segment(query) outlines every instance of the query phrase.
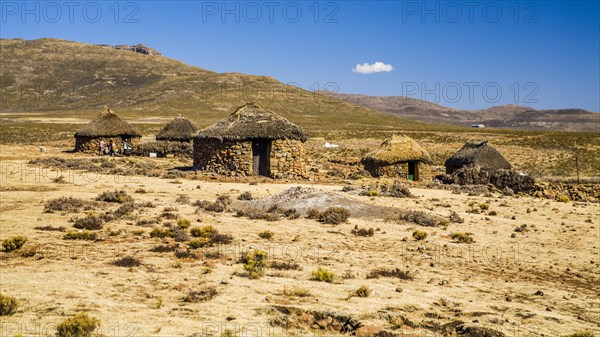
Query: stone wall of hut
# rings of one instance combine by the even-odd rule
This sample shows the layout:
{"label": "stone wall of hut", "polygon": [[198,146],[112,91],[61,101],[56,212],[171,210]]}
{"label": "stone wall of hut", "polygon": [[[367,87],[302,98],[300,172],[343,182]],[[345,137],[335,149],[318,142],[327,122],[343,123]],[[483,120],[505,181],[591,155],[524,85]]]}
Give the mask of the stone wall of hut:
{"label": "stone wall of hut", "polygon": [[[409,171],[408,162],[403,162],[390,165],[382,165],[374,163],[366,163],[365,168],[372,176],[377,177],[387,177],[403,179],[408,179],[408,175]],[[431,167],[429,164],[421,162],[417,162],[418,181],[430,181],[433,177]]]}
{"label": "stone wall of hut", "polygon": [[[117,149],[121,152],[123,149],[123,139],[120,137],[96,137],[80,136],[76,136],[75,151],[80,152],[96,154],[99,154],[100,146],[100,142],[104,140],[104,146],[106,147],[110,145],[111,143],[115,143]],[[140,137],[130,137],[128,143],[135,149],[136,145],[140,144]]]}
{"label": "stone wall of hut", "polygon": [[[252,141],[222,141],[211,139],[194,139],[194,165],[203,171],[229,176],[251,176],[253,173],[252,158]],[[304,149],[304,145],[301,141],[293,140],[273,140],[271,144],[270,165],[270,176],[274,178],[300,178],[304,176],[306,172],[306,157]]]}

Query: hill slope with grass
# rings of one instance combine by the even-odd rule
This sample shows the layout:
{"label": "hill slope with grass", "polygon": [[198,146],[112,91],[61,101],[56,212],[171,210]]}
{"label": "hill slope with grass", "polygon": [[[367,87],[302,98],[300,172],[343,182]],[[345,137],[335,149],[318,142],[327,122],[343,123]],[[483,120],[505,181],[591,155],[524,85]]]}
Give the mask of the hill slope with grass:
{"label": "hill slope with grass", "polygon": [[473,123],[481,123],[489,127],[528,130],[573,131],[587,131],[591,132],[598,131],[600,123],[600,114],[581,109],[571,109],[537,110],[533,108],[511,104],[491,107],[483,110],[458,110],[422,100],[401,96],[388,96],[384,97],[353,94],[334,94],[334,97],[342,99],[348,102],[391,114],[399,117],[427,123],[440,123],[458,126],[468,126]]}
{"label": "hill slope with grass", "polygon": [[104,45],[94,45],[55,39],[24,40],[20,39],[2,39],[0,43],[0,61],[2,65],[0,72],[0,86],[2,93],[0,108],[3,112],[53,112],[61,116],[77,115],[88,118],[99,112],[106,105],[126,118],[150,117],[173,117],[180,114],[193,120],[200,126],[206,126],[229,114],[238,106],[248,101],[258,101],[265,107],[279,113],[296,123],[309,129],[322,130],[353,130],[430,129],[431,127],[418,122],[402,119],[329,96],[303,90],[280,82],[271,77],[247,75],[236,73],[217,73],[193,66],[159,55],[148,55]]}

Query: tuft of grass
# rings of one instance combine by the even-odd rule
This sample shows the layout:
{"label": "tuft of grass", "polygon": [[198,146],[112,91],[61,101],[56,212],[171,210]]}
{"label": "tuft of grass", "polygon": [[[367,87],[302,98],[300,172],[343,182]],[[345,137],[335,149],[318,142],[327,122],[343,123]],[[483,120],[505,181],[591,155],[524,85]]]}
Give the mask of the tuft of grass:
{"label": "tuft of grass", "polygon": [[367,275],[367,279],[376,279],[380,277],[397,278],[405,280],[413,280],[414,276],[408,271],[403,271],[398,268],[392,269],[379,268],[371,271]]}
{"label": "tuft of grass", "polygon": [[18,306],[18,302],[15,297],[4,295],[0,293],[0,316],[9,316],[13,315],[16,311]]}
{"label": "tuft of grass", "polygon": [[247,191],[238,196],[237,199],[241,201],[249,201],[254,199],[251,192]]}
{"label": "tuft of grass", "polygon": [[177,226],[182,229],[186,229],[190,227],[191,226],[191,222],[189,220],[182,218],[177,221]]}
{"label": "tuft of grass", "polygon": [[270,268],[280,270],[300,270],[302,269],[301,265],[296,262],[290,261],[272,261],[270,264]]}
{"label": "tuft of grass", "polygon": [[264,251],[258,250],[252,250],[254,251],[243,254],[240,260],[241,263],[244,263],[244,268],[248,273],[249,278],[256,279],[260,278],[264,273],[264,269],[269,267],[270,263],[268,259],[268,253]]}
{"label": "tuft of grass", "polygon": [[412,234],[413,238],[418,241],[420,241],[426,239],[428,235],[426,232],[418,230],[415,230]]}
{"label": "tuft of grass", "polygon": [[489,210],[490,206],[490,205],[486,203],[483,203],[478,205],[481,210]]}
{"label": "tuft of grass", "polygon": [[57,337],[88,337],[92,336],[93,332],[98,328],[100,324],[99,320],[89,316],[85,313],[81,312],[74,316],[63,321],[57,327]]}
{"label": "tuft of grass", "polygon": [[475,241],[472,237],[472,233],[460,232],[456,232],[451,234],[451,238],[456,241],[460,243],[464,243],[469,244],[476,242]]}
{"label": "tuft of grass", "polygon": [[141,260],[135,257],[131,256],[126,256],[124,257],[116,260],[111,263],[115,266],[122,267],[138,267],[142,264]]}
{"label": "tuft of grass", "polygon": [[350,211],[345,208],[341,207],[330,207],[323,212],[319,214],[319,221],[328,224],[332,224],[336,225],[346,222],[350,216]]}
{"label": "tuft of grass", "polygon": [[14,236],[16,237],[9,238],[2,241],[2,246],[5,252],[10,252],[21,249],[25,244],[27,240],[28,239],[24,236]]}
{"label": "tuft of grass", "polygon": [[322,282],[332,283],[335,277],[335,274],[321,267],[318,268],[318,269],[312,272],[312,276],[311,280]]}
{"label": "tuft of grass", "polygon": [[225,329],[221,334],[220,337],[238,337],[238,336],[233,330],[229,329]]}
{"label": "tuft of grass", "polygon": [[559,195],[556,199],[557,201],[566,203],[567,202],[571,201],[570,197],[567,195],[566,195],[562,194],[564,195]]}
{"label": "tuft of grass", "polygon": [[207,287],[202,289],[194,291],[190,291],[183,299],[184,302],[195,303],[201,302],[205,302],[210,300],[217,295],[218,295],[218,291],[213,287]]}
{"label": "tuft of grass", "polygon": [[266,240],[270,240],[274,237],[274,233],[272,231],[266,230],[261,232],[257,235],[261,238]]}
{"label": "tuft of grass", "polygon": [[353,291],[349,294],[348,298],[354,297],[358,297],[365,298],[370,296],[372,292],[372,290],[367,286],[364,285]]}
{"label": "tuft of grass", "polygon": [[102,201],[107,202],[118,203],[133,202],[133,198],[130,196],[128,196],[127,192],[123,190],[117,190],[113,191],[105,191],[96,197],[97,202],[98,201]]}
{"label": "tuft of grass", "polygon": [[302,298],[311,296],[311,294],[309,290],[304,288],[296,287],[291,288],[285,287],[284,286],[282,293],[284,296],[289,297],[298,297]]}

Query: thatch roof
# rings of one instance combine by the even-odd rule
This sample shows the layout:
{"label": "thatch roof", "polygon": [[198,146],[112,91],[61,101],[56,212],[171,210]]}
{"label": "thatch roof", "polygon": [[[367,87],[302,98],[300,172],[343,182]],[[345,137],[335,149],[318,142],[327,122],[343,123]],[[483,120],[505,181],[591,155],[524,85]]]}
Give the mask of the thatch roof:
{"label": "thatch roof", "polygon": [[141,137],[141,133],[134,127],[119,117],[107,107],[106,110],[93,119],[93,120],[75,133],[75,136],[94,137]]}
{"label": "thatch roof", "polygon": [[419,161],[426,163],[431,164],[432,160],[428,152],[415,141],[412,139],[404,135],[395,135],[383,142],[379,148],[367,154],[362,160],[363,163],[372,163],[382,165],[390,165],[402,162]]}
{"label": "thatch roof", "polygon": [[468,141],[461,149],[445,161],[445,166],[454,168],[477,165],[485,169],[511,169],[511,164],[487,141]]}
{"label": "thatch roof", "polygon": [[263,139],[293,139],[303,141],[307,141],[307,135],[302,128],[292,123],[285,118],[263,108],[259,104],[253,103],[248,103],[238,108],[228,117],[197,133],[196,138],[201,139],[236,140]]}
{"label": "thatch roof", "polygon": [[183,117],[177,117],[171,121],[157,134],[156,139],[159,140],[167,140],[184,141],[191,140],[198,129],[191,121]]}

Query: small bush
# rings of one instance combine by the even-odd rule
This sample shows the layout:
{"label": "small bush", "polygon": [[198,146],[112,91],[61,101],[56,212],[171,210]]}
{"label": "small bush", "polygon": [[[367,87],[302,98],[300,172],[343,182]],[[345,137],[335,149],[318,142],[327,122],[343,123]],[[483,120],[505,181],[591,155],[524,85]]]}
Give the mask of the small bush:
{"label": "small bush", "polygon": [[390,190],[388,194],[392,197],[401,198],[413,198],[415,197],[408,188],[408,187],[398,184],[394,184]]}
{"label": "small bush", "polygon": [[284,287],[283,291],[282,292],[283,295],[289,297],[307,297],[311,296],[311,294],[309,290],[304,288],[297,288],[299,287],[290,288]]}
{"label": "small bush", "polygon": [[2,242],[2,246],[5,252],[11,252],[22,248],[28,239],[24,236],[16,236],[11,238],[3,240]]}
{"label": "small bush", "polygon": [[15,298],[10,296],[4,295],[0,293],[0,316],[10,316],[14,314],[15,313],[18,306],[18,302]]}
{"label": "small bush", "polygon": [[175,201],[176,202],[182,204],[189,204],[190,202],[190,197],[184,194],[179,194]]}
{"label": "small bush", "polygon": [[85,313],[81,312],[74,316],[63,321],[57,327],[57,337],[88,337],[92,336],[93,332],[98,328],[100,324],[99,320],[89,316]]}
{"label": "small bush", "polygon": [[279,213],[267,213],[265,220],[271,222],[277,221],[281,220],[281,217]]}
{"label": "small bush", "polygon": [[350,216],[350,212],[346,208],[338,207],[330,207],[319,215],[319,221],[328,224],[333,224],[337,225],[346,222]]}
{"label": "small bush", "polygon": [[150,238],[158,238],[173,237],[176,235],[175,234],[172,229],[168,228],[163,228],[155,227],[151,230],[150,234]]}
{"label": "small bush", "polygon": [[244,269],[248,272],[248,276],[253,279],[260,278],[264,273],[264,268],[269,268],[270,264],[268,260],[268,253],[263,251],[258,250],[254,250],[254,251],[243,254],[240,260],[241,263],[244,263]]}
{"label": "small bush", "polygon": [[228,244],[232,242],[233,240],[233,236],[227,234],[215,233],[211,239],[211,240],[213,244]]}
{"label": "small bush", "polygon": [[302,269],[301,265],[295,262],[291,261],[272,261],[270,264],[270,268],[278,270],[300,270]]}
{"label": "small bush", "polygon": [[65,227],[63,226],[54,227],[50,225],[46,226],[40,226],[34,227],[34,229],[42,231],[58,231],[63,232],[65,231]]}
{"label": "small bush", "polygon": [[559,195],[556,199],[557,201],[566,203],[567,202],[571,201],[570,197],[567,195]]}
{"label": "small bush", "polygon": [[226,205],[222,203],[218,202],[214,202],[207,205],[203,208],[207,211],[218,213],[221,213],[225,211],[226,207]]}
{"label": "small bush", "polygon": [[104,220],[94,215],[88,215],[88,216],[84,218],[80,218],[76,219],[74,225],[72,226],[79,229],[92,230],[100,230],[103,228]]}
{"label": "small bush", "polygon": [[249,201],[254,199],[251,192],[248,191],[241,194],[237,197],[238,200],[243,201]]}
{"label": "small bush", "polygon": [[372,189],[368,191],[367,195],[370,197],[375,197],[379,196],[379,191],[375,189]]}
{"label": "small bush", "polygon": [[392,269],[379,268],[371,271],[367,275],[367,279],[376,279],[380,277],[397,278],[405,280],[413,280],[413,277],[411,273],[407,271],[403,271],[398,268]]}
{"label": "small bush", "polygon": [[490,205],[486,203],[483,203],[478,205],[481,210],[488,210],[490,206]]}
{"label": "small bush", "polygon": [[370,237],[374,235],[374,229],[372,228],[367,229],[363,228],[358,228],[357,226],[350,232],[353,234],[357,236]]}
{"label": "small bush", "polygon": [[218,232],[217,229],[212,226],[206,226],[201,228],[197,227],[194,227],[190,229],[190,234],[194,237],[199,237],[210,238],[212,237]]}
{"label": "small bush", "polygon": [[428,234],[427,233],[423,231],[415,230],[412,234],[413,238],[418,241],[423,240],[426,238],[427,238]]}
{"label": "small bush", "polygon": [[457,213],[453,211],[453,213],[452,211],[449,217],[449,220],[454,223],[464,223],[464,219],[459,216],[458,213]]}
{"label": "small bush", "polygon": [[84,230],[82,231],[75,231],[67,232],[63,237],[63,239],[70,240],[86,240],[93,241],[97,239],[97,233]]}
{"label": "small bush", "polygon": [[211,241],[209,238],[201,237],[200,238],[196,238],[188,241],[188,243],[187,243],[190,248],[195,249],[203,248],[211,245]]}
{"label": "small bush", "polygon": [[292,208],[293,209],[289,209],[284,212],[283,213],[283,217],[284,215],[287,219],[292,220],[300,218],[300,214],[297,210]]}
{"label": "small bush", "polygon": [[55,211],[76,213],[81,209],[89,209],[93,207],[93,203],[86,201],[82,199],[70,197],[59,197],[61,198],[52,199],[47,202],[44,206],[44,212],[51,213]]}
{"label": "small bush", "polygon": [[320,212],[317,208],[309,208],[306,212],[306,218],[309,219],[319,219],[321,213]]}
{"label": "small bush", "polygon": [[168,252],[172,252],[176,250],[177,249],[177,245],[176,244],[174,245],[159,245],[154,247],[149,251],[154,252],[163,253]]}
{"label": "small bush", "polygon": [[472,233],[458,232],[451,234],[451,238],[456,241],[460,243],[464,243],[468,244],[476,242],[475,241],[472,237]]}
{"label": "small bush", "polygon": [[131,256],[126,256],[124,257],[116,260],[111,263],[115,266],[122,267],[139,267],[142,263],[138,258]]}
{"label": "small bush", "polygon": [[442,227],[448,224],[447,220],[438,216],[432,215],[422,211],[414,210],[410,210],[399,215],[399,219],[405,221],[414,223],[422,226],[433,227]]}
{"label": "small bush", "polygon": [[258,235],[259,237],[263,239],[270,240],[274,237],[274,233],[270,231],[266,230],[267,231],[260,232]]}
{"label": "small bush", "polygon": [[335,277],[335,274],[323,268],[319,267],[317,270],[312,272],[312,276],[311,280],[322,282],[332,283]]}
{"label": "small bush", "polygon": [[239,337],[233,330],[229,329],[225,329],[221,334],[220,337]]}
{"label": "small bush", "polygon": [[364,286],[364,285],[360,287],[352,292],[351,293],[349,297],[358,297],[365,298],[370,296],[372,292],[370,288],[368,286]]}
{"label": "small bush", "polygon": [[188,220],[183,218],[178,220],[177,225],[179,228],[186,229],[190,227],[191,226],[191,222]]}
{"label": "small bush", "polygon": [[123,190],[119,190],[121,191],[114,190],[116,191],[105,191],[96,197],[97,202],[98,201],[102,201],[106,202],[119,203],[132,202],[133,198],[127,195],[129,194]]}

